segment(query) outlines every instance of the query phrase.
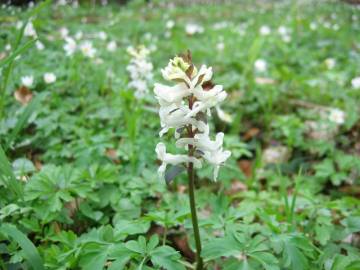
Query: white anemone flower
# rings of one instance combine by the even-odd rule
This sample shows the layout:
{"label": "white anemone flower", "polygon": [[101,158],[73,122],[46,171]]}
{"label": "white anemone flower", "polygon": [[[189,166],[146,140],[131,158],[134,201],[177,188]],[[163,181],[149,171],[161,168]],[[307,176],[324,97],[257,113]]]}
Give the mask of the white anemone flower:
{"label": "white anemone flower", "polygon": [[260,27],[259,31],[262,36],[265,36],[270,35],[271,31],[271,28],[269,26],[265,25],[264,25]]}
{"label": "white anemone flower", "polygon": [[189,23],[185,26],[185,30],[186,34],[187,34],[191,36],[191,35],[200,34],[204,32],[204,28],[200,25],[195,23]]}
{"label": "white anemone flower", "polygon": [[254,64],[255,70],[259,72],[265,72],[267,69],[267,62],[263,59],[257,59]]}
{"label": "white anemone flower", "polygon": [[335,108],[336,109],[331,109],[329,114],[328,119],[332,122],[336,124],[341,125],[345,122],[346,115],[345,112],[339,109]]}
{"label": "white anemone flower", "polygon": [[96,53],[96,49],[95,49],[90,41],[85,41],[80,45],[80,49],[83,55],[90,58],[94,58],[94,57]]}
{"label": "white anemone flower", "polygon": [[31,75],[27,76],[25,76],[21,77],[21,81],[22,85],[29,88],[32,87],[34,81],[34,77]]}
{"label": "white anemone flower", "polygon": [[70,37],[68,37],[65,39],[66,43],[63,47],[65,51],[67,56],[69,56],[73,54],[76,50],[77,49],[77,45],[74,39]]}
{"label": "white anemone flower", "polygon": [[24,31],[24,36],[36,37],[37,35],[37,34],[32,22],[30,20],[26,25]]}
{"label": "white anemone flower", "polygon": [[51,84],[55,82],[56,80],[56,75],[53,73],[45,73],[43,77],[44,80],[46,84]]}
{"label": "white anemone flower", "polygon": [[336,60],[333,58],[328,58],[325,60],[325,64],[328,69],[332,69],[334,68],[336,64]]}
{"label": "white anemone flower", "polygon": [[351,81],[352,87],[355,89],[360,89],[360,75],[359,77],[353,78]]}
{"label": "white anemone flower", "polygon": [[45,47],[44,44],[40,41],[39,40],[35,42],[35,43],[37,50],[42,51],[40,50],[44,50]]}
{"label": "white anemone flower", "polygon": [[166,27],[167,29],[171,29],[175,26],[175,22],[172,20],[168,20],[166,23]]}
{"label": "white anemone flower", "polygon": [[98,38],[102,40],[106,40],[107,39],[107,35],[104,31],[100,31],[100,33],[99,31],[97,35],[98,37]]}
{"label": "white anemone flower", "polygon": [[110,41],[107,45],[107,50],[110,52],[115,52],[117,48],[117,43],[114,41]]}
{"label": "white anemone flower", "polygon": [[67,38],[69,34],[69,30],[65,27],[61,27],[59,30],[60,35],[62,39],[66,39]]}

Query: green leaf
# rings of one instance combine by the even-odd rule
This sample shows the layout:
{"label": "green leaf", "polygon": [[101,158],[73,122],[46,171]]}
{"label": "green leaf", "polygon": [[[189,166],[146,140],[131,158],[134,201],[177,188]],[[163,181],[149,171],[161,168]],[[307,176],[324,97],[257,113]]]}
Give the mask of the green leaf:
{"label": "green leaf", "polygon": [[5,234],[9,236],[15,240],[22,249],[23,251],[24,257],[33,270],[42,270],[44,269],[44,265],[42,259],[33,243],[29,240],[25,234],[24,234],[13,225],[12,224],[8,224],[4,223],[6,224],[2,224],[0,228],[0,232]]}
{"label": "green leaf", "polygon": [[168,270],[185,270],[186,268],[179,262],[177,261],[181,258],[180,257],[179,253],[172,248],[168,246],[163,246],[156,248],[151,254],[151,262],[156,266],[158,266]]}
{"label": "green leaf", "polygon": [[8,159],[7,158],[5,153],[3,149],[0,144],[0,181],[4,183],[6,187],[10,189],[17,197],[23,197],[23,189],[19,181],[18,181],[13,173],[12,168]]}
{"label": "green leaf", "polygon": [[205,244],[201,254],[206,260],[210,260],[218,258],[225,256],[226,257],[239,255],[243,249],[243,245],[239,242],[232,236],[228,236],[228,237],[217,239],[212,240]]}

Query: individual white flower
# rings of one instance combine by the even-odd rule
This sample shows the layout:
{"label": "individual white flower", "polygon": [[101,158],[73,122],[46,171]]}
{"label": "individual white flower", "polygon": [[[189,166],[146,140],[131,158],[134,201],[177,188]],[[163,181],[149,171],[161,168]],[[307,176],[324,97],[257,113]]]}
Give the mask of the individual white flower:
{"label": "individual white flower", "polygon": [[67,38],[69,34],[69,30],[65,27],[61,27],[59,30],[60,35],[62,39],[66,39]]}
{"label": "individual white flower", "polygon": [[[175,80],[183,80],[188,83],[190,82],[185,72],[190,66],[191,65],[187,63],[180,57],[174,57],[176,58],[170,60],[169,64],[163,69],[161,71],[163,76],[165,80],[170,80],[168,81]],[[194,68],[193,72],[193,76],[196,71]]]}
{"label": "individual white flower", "polygon": [[288,30],[285,26],[280,26],[278,29],[278,33],[281,35],[287,35],[289,31]]}
{"label": "individual white flower", "polygon": [[172,34],[170,31],[165,31],[164,34],[165,39],[166,38],[170,38]]}
{"label": "individual white flower", "polygon": [[11,44],[6,44],[5,49],[6,51],[10,51],[12,47],[11,48]]}
{"label": "individual white flower", "polygon": [[341,27],[337,24],[334,24],[332,27],[334,31],[338,31],[340,28]]}
{"label": "individual white flower", "polygon": [[37,34],[32,22],[30,20],[26,25],[24,31],[24,36],[36,37],[37,35]]}
{"label": "individual white flower", "polygon": [[201,168],[201,161],[197,159],[194,157],[190,157],[187,155],[175,155],[167,153],[166,152],[166,147],[162,142],[158,143],[155,150],[157,154],[157,158],[162,161],[162,165],[159,167],[158,172],[160,176],[163,176],[165,172],[167,165],[177,165],[183,163],[193,163],[195,168]]}
{"label": "individual white flower", "polygon": [[339,109],[335,108],[336,109],[331,109],[329,114],[328,119],[332,122],[339,125],[343,124],[345,122],[345,118],[346,116],[345,112]]}
{"label": "individual white flower", "polygon": [[233,119],[234,118],[219,107],[221,106],[216,106],[216,111],[219,118],[221,120],[226,123],[232,123]]}
{"label": "individual white flower", "polygon": [[56,80],[56,75],[53,73],[45,73],[43,77],[43,78],[45,82],[45,83],[50,84],[54,83]]}
{"label": "individual white flower", "polygon": [[98,37],[98,38],[102,40],[106,40],[107,39],[107,35],[104,31],[100,31],[100,33],[99,31],[97,35]]}
{"label": "individual white flower", "polygon": [[75,35],[75,39],[79,40],[82,39],[83,35],[83,32],[82,31],[78,31]]}
{"label": "individual white flower", "polygon": [[65,0],[58,0],[57,3],[57,5],[62,6],[63,6],[67,5],[67,1]]}
{"label": "individual white flower", "polygon": [[286,43],[292,42],[291,41],[291,36],[289,35],[284,35],[283,37],[282,35],[282,40]]}
{"label": "individual white flower", "polygon": [[254,64],[255,70],[259,72],[265,72],[267,69],[267,62],[263,59],[257,59]]}
{"label": "individual white flower", "polygon": [[35,44],[37,49],[37,50],[42,51],[40,50],[44,50],[45,46],[44,45],[41,41],[37,40]]}
{"label": "individual white flower", "polygon": [[96,53],[96,49],[95,49],[90,41],[84,41],[80,46],[80,50],[84,56],[91,58],[95,58],[94,57]]}
{"label": "individual white flower", "polygon": [[166,27],[167,29],[171,29],[175,26],[175,22],[172,20],[168,20],[166,23]]}
{"label": "individual white flower", "polygon": [[218,42],[220,43],[217,43],[216,47],[218,51],[223,51],[225,47],[225,44],[222,42]]}
{"label": "individual white flower", "polygon": [[22,21],[18,21],[16,24],[16,29],[21,29],[23,25],[23,22]]}
{"label": "individual white flower", "polygon": [[29,88],[32,87],[34,81],[34,77],[31,75],[27,76],[25,76],[21,77],[21,81],[22,85]]}
{"label": "individual white flower", "polygon": [[289,158],[291,153],[290,152],[289,148],[279,145],[281,146],[271,146],[265,149],[262,155],[262,159],[263,163],[268,164],[278,164],[286,162]]}
{"label": "individual white flower", "polygon": [[359,77],[353,78],[351,81],[352,87],[355,89],[360,89],[360,75]]}
{"label": "individual white flower", "polygon": [[66,43],[63,47],[65,51],[67,56],[69,56],[73,54],[76,50],[77,49],[77,45],[74,39],[70,37],[68,37],[65,39]]}
{"label": "individual white flower", "polygon": [[316,22],[311,22],[309,26],[310,26],[310,29],[314,31],[315,30],[316,30],[318,26]]}
{"label": "individual white flower", "polygon": [[333,58],[328,58],[325,60],[325,64],[328,69],[332,69],[334,68],[336,64],[336,60]]}
{"label": "individual white flower", "polygon": [[204,32],[204,28],[200,25],[195,23],[188,23],[185,27],[185,32],[189,35],[200,34]]}
{"label": "individual white flower", "polygon": [[117,47],[117,43],[114,41],[110,41],[107,45],[107,49],[109,52],[113,52],[116,51]]}
{"label": "individual white flower", "polygon": [[203,157],[212,165],[214,166],[213,178],[215,182],[217,179],[219,171],[220,166],[224,164],[227,159],[231,156],[231,152],[227,150],[225,151],[224,151],[221,149],[217,150],[219,151],[211,152],[205,152]]}
{"label": "individual white flower", "polygon": [[270,34],[271,32],[271,28],[269,26],[265,25],[261,26],[259,31],[261,35],[266,36]]}

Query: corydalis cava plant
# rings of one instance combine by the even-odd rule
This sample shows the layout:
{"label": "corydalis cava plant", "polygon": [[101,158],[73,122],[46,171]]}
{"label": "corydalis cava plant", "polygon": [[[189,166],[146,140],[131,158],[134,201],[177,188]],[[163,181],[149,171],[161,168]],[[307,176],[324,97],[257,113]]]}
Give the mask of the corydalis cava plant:
{"label": "corydalis cava plant", "polygon": [[151,62],[149,61],[148,56],[150,52],[148,49],[143,46],[139,46],[135,48],[130,47],[126,50],[131,57],[130,63],[127,67],[127,71],[129,72],[130,78],[131,80],[128,85],[131,88],[135,90],[135,98],[142,99],[149,92],[148,87],[148,83],[152,80],[153,74],[152,75],[153,66]]}
{"label": "corydalis cava plant", "polygon": [[[169,164],[174,165],[183,165],[187,168],[189,184],[189,198],[196,249],[196,270],[203,270],[203,261],[201,255],[201,242],[196,210],[195,195],[195,177],[194,168],[200,168],[204,160],[214,166],[214,180],[217,179],[219,168],[231,155],[230,151],[223,151],[223,143],[224,133],[217,133],[215,140],[211,140],[210,135],[210,129],[206,118],[210,115],[210,109],[216,106],[225,99],[227,95],[220,84],[213,86],[211,82],[212,72],[212,68],[202,65],[199,71],[192,63],[191,56],[189,52],[188,54],[180,57],[178,56],[171,60],[166,68],[162,70],[162,74],[165,80],[172,81],[177,84],[171,86],[156,84],[154,91],[160,105],[159,116],[160,114],[161,126],[160,137],[171,129],[175,129],[176,147],[180,148],[184,148],[188,150],[187,154],[171,154],[166,152],[165,144],[161,142],[156,146],[157,157],[163,162],[158,171],[162,178],[163,177]],[[180,172],[179,167],[173,167],[175,172]],[[176,173],[171,172],[171,177],[175,177]]]}
{"label": "corydalis cava plant", "polygon": [[213,180],[217,180],[219,168],[231,155],[230,151],[223,151],[223,133],[217,133],[214,141],[210,137],[210,130],[206,117],[211,116],[210,109],[215,107],[225,99],[227,95],[221,85],[213,85],[211,82],[212,74],[212,68],[204,65],[198,70],[192,63],[190,54],[184,56],[178,56],[171,60],[165,69],[162,70],[162,74],[165,80],[177,83],[172,86],[160,84],[155,84],[154,92],[160,105],[159,116],[160,114],[161,125],[160,138],[171,129],[175,129],[176,147],[180,148],[184,148],[188,150],[188,154],[171,154],[166,152],[165,144],[161,142],[156,146],[156,151],[158,158],[163,162],[158,171],[162,178],[166,172],[167,165],[175,165],[192,163],[195,168],[201,168],[203,160],[214,166]]}

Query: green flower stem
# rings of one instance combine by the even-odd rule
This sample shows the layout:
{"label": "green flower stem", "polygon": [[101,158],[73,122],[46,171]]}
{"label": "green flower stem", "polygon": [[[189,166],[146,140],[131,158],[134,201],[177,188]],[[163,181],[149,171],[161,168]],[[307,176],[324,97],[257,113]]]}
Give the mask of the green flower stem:
{"label": "green flower stem", "polygon": [[[203,261],[201,255],[201,248],[202,250],[201,243],[199,229],[197,216],[195,199],[195,195],[194,172],[193,163],[189,163],[188,167],[189,187],[189,199],[191,212],[192,222],[194,234],[196,249],[196,262],[197,260],[196,270],[203,270]],[[189,145],[189,149],[190,151],[190,147]]]}
{"label": "green flower stem", "polygon": [[[201,242],[198,223],[196,207],[195,196],[195,173],[193,163],[189,163],[187,168],[189,181],[189,198],[191,213],[192,222],[194,234],[196,249],[196,259],[197,263],[196,266],[196,270],[203,270],[203,261],[201,255]],[[195,147],[192,145],[188,145],[188,154],[190,157],[194,155]],[[188,137],[194,138],[194,133],[192,129],[192,124],[188,128]],[[189,108],[192,109],[194,101],[194,99],[191,95],[189,98]]]}

